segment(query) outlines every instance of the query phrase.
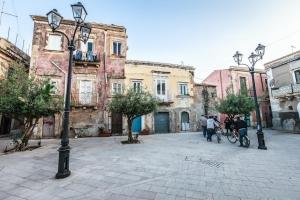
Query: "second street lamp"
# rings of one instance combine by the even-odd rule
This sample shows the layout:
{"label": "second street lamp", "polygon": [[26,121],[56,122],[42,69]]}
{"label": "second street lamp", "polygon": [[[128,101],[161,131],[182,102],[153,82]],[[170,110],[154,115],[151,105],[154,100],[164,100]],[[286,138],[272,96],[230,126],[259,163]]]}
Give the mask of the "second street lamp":
{"label": "second street lamp", "polygon": [[81,39],[85,44],[89,37],[91,31],[91,27],[88,23],[84,23],[87,13],[83,5],[79,2],[76,4],[71,5],[75,22],[75,29],[70,39],[64,32],[62,32],[57,30],[61,23],[63,18],[55,8],[47,14],[48,22],[53,32],[61,34],[66,37],[68,45],[69,55],[69,61],[67,79],[67,83],[65,94],[64,116],[63,121],[63,131],[61,141],[61,145],[59,149],[58,171],[55,178],[63,178],[67,177],[72,173],[69,169],[69,160],[70,150],[68,134],[69,132],[69,124],[70,102],[71,91],[72,69],[72,61],[73,52],[75,49],[75,36],[78,29],[80,26],[80,31],[81,33],[79,37],[76,41]]}
{"label": "second street lamp", "polygon": [[255,53],[252,52],[248,58],[249,61],[251,65],[244,64],[240,63],[242,62],[242,57],[243,55],[237,51],[233,57],[235,62],[239,65],[244,65],[248,67],[252,78],[253,90],[253,94],[255,103],[256,111],[257,131],[258,145],[258,149],[262,149],[265,150],[267,149],[266,145],[265,147],[264,134],[262,130],[262,125],[260,113],[259,106],[257,98],[256,88],[254,76],[255,70],[255,64],[260,60],[263,58],[265,51],[265,46],[260,44],[259,44],[255,50]]}

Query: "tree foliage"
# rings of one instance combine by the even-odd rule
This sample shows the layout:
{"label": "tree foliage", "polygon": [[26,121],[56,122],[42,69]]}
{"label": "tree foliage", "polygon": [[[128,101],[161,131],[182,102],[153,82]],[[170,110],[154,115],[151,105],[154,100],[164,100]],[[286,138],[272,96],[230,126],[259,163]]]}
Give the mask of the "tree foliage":
{"label": "tree foliage", "polygon": [[140,116],[148,114],[156,110],[157,105],[157,101],[149,92],[143,91],[136,92],[131,88],[124,94],[115,94],[112,99],[112,100],[109,105],[109,108],[111,112],[119,113],[126,116],[128,125],[128,141],[131,142],[133,141],[132,132],[131,130],[132,126],[132,121],[136,118]]}
{"label": "tree foliage", "polygon": [[234,118],[235,115],[243,114],[247,114],[255,109],[255,105],[254,101],[243,93],[239,93],[241,94],[227,94],[227,95],[226,99],[220,101],[216,108],[221,113],[227,114],[230,118]]}
{"label": "tree foliage", "polygon": [[10,66],[7,79],[0,80],[0,113],[5,116],[16,119],[20,122],[21,126],[22,134],[21,143],[19,147],[19,151],[23,149],[27,146],[29,140],[33,133],[34,128],[40,118],[45,116],[49,116],[62,110],[62,97],[55,97],[51,95],[51,90],[53,87],[48,80],[40,81],[29,77],[26,68],[22,64],[16,63],[12,63]]}

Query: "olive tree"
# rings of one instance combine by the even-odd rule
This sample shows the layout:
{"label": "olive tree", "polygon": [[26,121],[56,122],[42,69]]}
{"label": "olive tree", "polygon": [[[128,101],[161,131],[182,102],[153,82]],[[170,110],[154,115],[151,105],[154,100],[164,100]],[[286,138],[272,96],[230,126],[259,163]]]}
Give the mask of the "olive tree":
{"label": "olive tree", "polygon": [[128,130],[128,142],[131,143],[134,141],[132,135],[132,123],[134,119],[140,116],[148,114],[156,110],[157,104],[157,100],[148,92],[144,91],[140,91],[136,92],[134,89],[130,88],[123,94],[115,94],[112,99],[112,100],[109,105],[110,112],[114,112],[119,113],[125,116],[126,116],[127,120]]}
{"label": "olive tree", "polygon": [[254,110],[255,108],[254,100],[247,96],[242,93],[239,94],[228,94],[225,100],[220,100],[220,101],[216,108],[220,113],[227,114],[231,119],[234,118],[235,115],[243,114],[247,114]]}
{"label": "olive tree", "polygon": [[28,72],[24,65],[17,63],[12,63],[8,71],[8,75],[6,79],[0,80],[0,114],[7,117],[12,118],[20,122],[22,135],[21,138],[21,143],[16,146],[16,150],[24,150],[28,144],[28,142],[33,133],[33,130],[37,123],[40,118],[52,115],[62,110],[62,97],[55,97],[51,95],[51,90],[53,87],[48,80],[36,80],[32,77],[28,77]]}

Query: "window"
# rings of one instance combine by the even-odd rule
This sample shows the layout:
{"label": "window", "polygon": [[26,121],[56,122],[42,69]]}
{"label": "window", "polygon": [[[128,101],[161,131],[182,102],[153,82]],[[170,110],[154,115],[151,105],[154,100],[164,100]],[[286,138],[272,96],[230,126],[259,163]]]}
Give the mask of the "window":
{"label": "window", "polygon": [[62,49],[62,45],[61,36],[59,35],[50,34],[48,38],[48,41],[46,49],[50,50],[61,51]]}
{"label": "window", "polygon": [[80,104],[85,105],[91,104],[92,102],[92,81],[90,80],[81,80],[80,82],[79,99]]}
{"label": "window", "polygon": [[298,71],[295,71],[295,76],[296,84],[300,84],[300,70],[296,70]]}
{"label": "window", "polygon": [[245,94],[249,93],[247,92],[247,88],[246,77],[240,77],[240,92],[244,94]]}
{"label": "window", "polygon": [[121,94],[122,92],[122,84],[120,83],[113,83],[112,88],[112,93],[115,94]]}
{"label": "window", "polygon": [[166,93],[166,85],[165,80],[156,80],[157,95],[165,95]]}
{"label": "window", "polygon": [[136,92],[141,92],[142,90],[142,82],[140,81],[133,81],[133,90]]}
{"label": "window", "polygon": [[162,79],[158,79],[157,81],[156,79],[156,95],[159,99],[166,100],[167,98],[166,80]]}
{"label": "window", "polygon": [[51,94],[57,94],[58,92],[58,80],[50,80],[50,84],[53,86],[50,91]]}
{"label": "window", "polygon": [[122,44],[119,42],[113,42],[113,54],[119,56],[121,56],[121,48]]}
{"label": "window", "polygon": [[188,95],[188,87],[187,83],[180,83],[179,86],[179,94],[182,95]]}
{"label": "window", "polygon": [[93,47],[94,47],[93,43],[93,39],[89,39],[86,43],[82,42],[81,43],[81,51],[84,52],[93,52]]}

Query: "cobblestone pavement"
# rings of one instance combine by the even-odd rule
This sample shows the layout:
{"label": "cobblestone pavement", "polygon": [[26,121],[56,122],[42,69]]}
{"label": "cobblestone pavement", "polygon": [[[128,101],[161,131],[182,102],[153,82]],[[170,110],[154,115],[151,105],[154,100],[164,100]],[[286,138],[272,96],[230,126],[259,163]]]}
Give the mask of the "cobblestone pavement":
{"label": "cobblestone pavement", "polygon": [[188,133],[142,136],[142,144],[123,145],[119,142],[127,137],[93,138],[71,139],[71,153],[70,168],[72,172],[70,177],[59,180],[54,179],[57,167],[59,140],[47,140],[45,146],[33,151],[0,155],[0,200],[56,200],[60,199],[69,200],[93,200],[97,199],[110,200],[194,200],[199,199],[230,200],[279,199],[277,200],[300,199],[300,135],[284,133],[269,130],[265,130],[266,136],[267,151],[257,149],[257,142],[255,133],[252,129],[249,134],[251,139],[251,147],[247,149],[230,144],[225,137],[220,145],[215,140],[211,143],[206,142],[201,133]]}

